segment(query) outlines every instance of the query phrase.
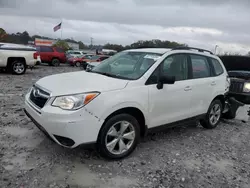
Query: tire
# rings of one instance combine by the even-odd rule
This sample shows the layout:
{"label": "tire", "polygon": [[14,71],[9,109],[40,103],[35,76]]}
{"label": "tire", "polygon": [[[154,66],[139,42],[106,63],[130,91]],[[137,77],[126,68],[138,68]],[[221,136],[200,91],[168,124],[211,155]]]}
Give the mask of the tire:
{"label": "tire", "polygon": [[25,62],[18,60],[14,60],[11,65],[11,70],[12,74],[19,75],[21,75],[25,73],[27,68]]}
{"label": "tire", "polygon": [[86,70],[87,66],[87,63],[86,62],[82,62],[81,65],[81,69]]}
{"label": "tire", "polygon": [[[115,160],[124,158],[131,154],[134,150],[139,142],[140,138],[140,127],[138,122],[135,117],[132,116],[128,114],[119,114],[114,116],[107,120],[100,131],[98,138],[97,144],[97,148],[101,156],[107,159],[111,159]],[[120,151],[122,145],[123,147],[125,144],[128,148],[129,149],[125,148],[124,151]],[[115,143],[109,147],[107,145],[111,143],[111,142]],[[123,125],[124,129],[123,128],[124,131],[121,130],[121,125]]]}
{"label": "tire", "polygon": [[81,62],[75,62],[75,66],[78,67],[82,66],[81,65]]}
{"label": "tire", "polygon": [[51,65],[56,67],[59,66],[60,66],[60,60],[56,58],[52,59]]}
{"label": "tire", "polygon": [[[211,129],[216,128],[220,121],[220,120],[222,113],[222,105],[221,101],[216,99],[216,100],[213,101],[210,105],[206,115],[204,119],[200,120],[200,124],[205,128],[207,129]],[[214,112],[216,111],[216,113],[212,113]],[[214,118],[211,117],[213,116]]]}

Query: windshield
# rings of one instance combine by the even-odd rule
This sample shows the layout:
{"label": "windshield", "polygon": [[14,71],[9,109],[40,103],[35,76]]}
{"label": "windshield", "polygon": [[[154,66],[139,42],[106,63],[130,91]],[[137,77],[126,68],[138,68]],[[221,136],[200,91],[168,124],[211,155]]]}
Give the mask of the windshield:
{"label": "windshield", "polygon": [[119,77],[131,80],[134,80],[140,78],[156,61],[158,59],[161,57],[161,54],[155,53],[140,52],[124,51],[126,52],[121,52],[105,60],[97,66],[92,69],[92,72],[102,73]]}

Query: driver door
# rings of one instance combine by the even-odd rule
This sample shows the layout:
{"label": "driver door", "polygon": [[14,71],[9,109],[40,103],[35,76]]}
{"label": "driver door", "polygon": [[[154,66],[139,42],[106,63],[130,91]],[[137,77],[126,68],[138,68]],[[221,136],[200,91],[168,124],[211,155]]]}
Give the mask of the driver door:
{"label": "driver door", "polygon": [[[186,54],[175,54],[167,57],[161,64],[154,72],[151,76],[147,82],[149,90],[149,117],[150,123],[149,128],[157,126],[164,125],[182,120],[189,118],[191,114],[190,109],[190,103],[192,95],[192,89],[191,84],[192,80],[189,80],[190,76],[190,71],[188,57]],[[175,76],[176,80],[175,84],[164,84],[163,89],[157,89],[157,81],[160,75]]]}

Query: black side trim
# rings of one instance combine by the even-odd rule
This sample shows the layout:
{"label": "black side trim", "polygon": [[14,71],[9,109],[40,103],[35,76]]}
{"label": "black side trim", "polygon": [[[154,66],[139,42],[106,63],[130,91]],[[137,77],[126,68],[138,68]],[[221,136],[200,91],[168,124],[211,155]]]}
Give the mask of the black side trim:
{"label": "black side trim", "polygon": [[57,135],[53,135],[57,140],[58,142],[65,146],[70,147],[74,145],[75,143],[72,139],[65,137]]}
{"label": "black side trim", "polygon": [[168,124],[162,125],[156,127],[150,128],[147,130],[147,133],[157,132],[162,131],[169,128],[180,126],[186,125],[200,119],[204,119],[206,115],[207,114],[203,114],[193,117],[178,121]]}

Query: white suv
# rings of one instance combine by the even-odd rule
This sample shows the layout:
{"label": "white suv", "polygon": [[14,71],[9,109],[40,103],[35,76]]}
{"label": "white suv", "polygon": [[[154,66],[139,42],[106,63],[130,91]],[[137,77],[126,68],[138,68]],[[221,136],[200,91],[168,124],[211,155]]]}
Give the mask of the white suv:
{"label": "white suv", "polygon": [[128,156],[136,147],[141,137],[154,128],[165,127],[186,123],[190,120],[199,120],[202,126],[209,129],[215,128],[219,122],[225,103],[224,95],[228,92],[229,84],[226,70],[219,58],[208,51],[188,47],[173,49],[134,49],[121,52],[104,61],[89,72],[82,71],[59,74],[46,77],[39,80],[29,91],[25,99],[25,112],[42,131],[57,143],[65,147],[73,148],[81,144],[95,143],[101,155],[107,158],[116,159]]}

